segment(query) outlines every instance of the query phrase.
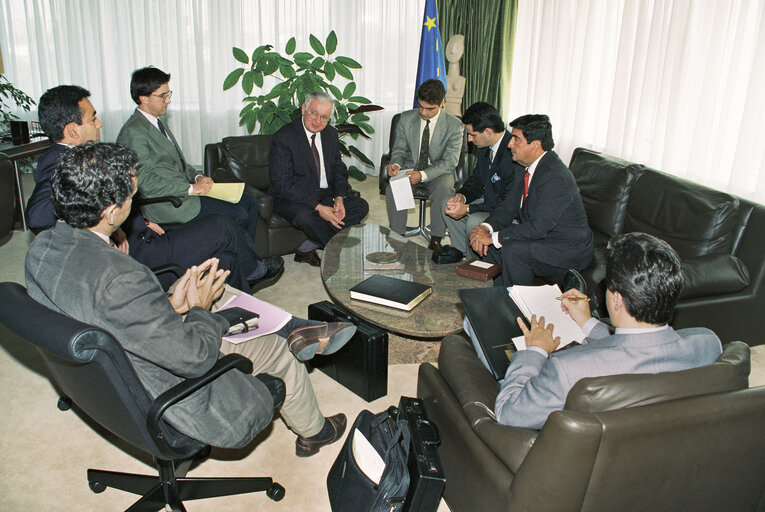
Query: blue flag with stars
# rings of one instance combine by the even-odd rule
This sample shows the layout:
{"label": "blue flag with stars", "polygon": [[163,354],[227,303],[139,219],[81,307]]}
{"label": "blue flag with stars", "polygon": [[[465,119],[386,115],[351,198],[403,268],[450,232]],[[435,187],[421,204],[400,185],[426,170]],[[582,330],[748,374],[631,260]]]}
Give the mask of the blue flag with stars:
{"label": "blue flag with stars", "polygon": [[441,81],[446,89],[446,73],[445,60],[438,22],[438,18],[436,0],[426,0],[422,29],[415,91],[414,108],[418,106],[417,102],[416,91],[423,82],[429,79],[437,79]]}

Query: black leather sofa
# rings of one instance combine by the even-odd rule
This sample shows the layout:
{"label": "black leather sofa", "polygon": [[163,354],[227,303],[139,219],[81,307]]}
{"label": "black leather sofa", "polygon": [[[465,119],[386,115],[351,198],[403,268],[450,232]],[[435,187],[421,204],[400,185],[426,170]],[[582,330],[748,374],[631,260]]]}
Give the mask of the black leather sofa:
{"label": "black leather sofa", "polygon": [[757,320],[762,311],[765,295],[765,206],[640,165],[582,148],[576,148],[569,166],[579,187],[590,225],[595,235],[595,253],[593,262],[583,273],[591,290],[597,290],[600,308],[605,306],[603,281],[605,274],[606,247],[609,239],[616,234],[637,231],[648,233],[669,242],[683,259],[685,282],[672,324],[676,328],[703,326],[714,330],[723,342],[740,340],[752,345],[764,343]]}

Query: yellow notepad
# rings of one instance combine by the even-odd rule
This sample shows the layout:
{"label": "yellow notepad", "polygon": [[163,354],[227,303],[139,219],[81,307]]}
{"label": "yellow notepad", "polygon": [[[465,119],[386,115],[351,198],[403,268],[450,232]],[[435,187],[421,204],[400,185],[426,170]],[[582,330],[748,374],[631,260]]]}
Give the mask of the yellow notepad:
{"label": "yellow notepad", "polygon": [[245,185],[242,181],[238,183],[214,183],[210,191],[205,196],[233,203],[238,203],[242,196]]}

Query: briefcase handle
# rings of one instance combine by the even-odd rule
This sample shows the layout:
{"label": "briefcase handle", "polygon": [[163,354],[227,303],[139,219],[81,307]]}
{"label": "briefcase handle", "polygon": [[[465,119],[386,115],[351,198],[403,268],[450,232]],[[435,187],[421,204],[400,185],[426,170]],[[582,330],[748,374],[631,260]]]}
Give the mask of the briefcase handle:
{"label": "briefcase handle", "polygon": [[436,425],[430,421],[423,418],[416,418],[416,427],[419,432],[423,444],[427,446],[439,446],[441,441],[440,438],[440,434]]}

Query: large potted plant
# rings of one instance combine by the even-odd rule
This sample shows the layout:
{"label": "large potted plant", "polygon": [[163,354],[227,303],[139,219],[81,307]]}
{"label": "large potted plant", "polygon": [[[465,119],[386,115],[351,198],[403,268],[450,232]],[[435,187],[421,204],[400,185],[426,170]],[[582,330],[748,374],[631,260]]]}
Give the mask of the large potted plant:
{"label": "large potted plant", "polygon": [[[372,161],[351,142],[361,136],[369,139],[374,130],[368,122],[370,117],[365,113],[383,109],[364,97],[356,94],[356,84],[353,80],[353,69],[361,69],[361,64],[351,58],[335,54],[337,47],[337,35],[332,30],[323,43],[311,33],[309,40],[312,51],[296,52],[296,41],[294,37],[289,40],[285,48],[285,56],[274,50],[272,45],[261,45],[249,55],[240,48],[233,47],[233,56],[241,65],[229,73],[224,81],[223,90],[229,90],[239,82],[245,95],[243,99],[245,105],[240,112],[240,122],[251,134],[257,129],[260,134],[271,134],[300,115],[300,106],[307,93],[323,90],[335,98],[334,125],[338,129],[340,150],[344,156],[355,157],[366,166],[374,168]],[[357,166],[351,165],[348,169],[351,176],[363,181],[367,177]],[[270,90],[263,90],[266,77],[273,77],[277,81]],[[347,81],[342,89],[333,83],[338,77]],[[259,89],[261,94],[252,94],[255,88]]]}
{"label": "large potted plant", "polygon": [[9,110],[15,105],[25,111],[29,112],[35,101],[22,91],[13,86],[4,75],[0,74],[0,137],[4,137],[9,136],[10,128],[10,122],[19,118]]}

